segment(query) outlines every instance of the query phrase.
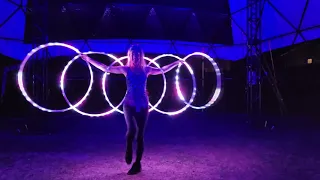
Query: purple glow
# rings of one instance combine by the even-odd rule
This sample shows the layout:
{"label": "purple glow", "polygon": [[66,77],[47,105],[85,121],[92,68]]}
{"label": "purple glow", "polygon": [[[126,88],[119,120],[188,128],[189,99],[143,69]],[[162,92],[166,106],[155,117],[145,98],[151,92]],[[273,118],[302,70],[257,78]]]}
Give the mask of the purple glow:
{"label": "purple glow", "polygon": [[[65,93],[65,86],[64,82],[67,71],[71,64],[80,57],[80,51],[72,46],[62,43],[50,43],[41,45],[34,49],[29,52],[22,62],[18,74],[18,84],[21,91],[23,95],[26,99],[29,102],[35,107],[43,111],[50,112],[64,112],[72,109],[78,113],[86,116],[95,117],[99,117],[103,116],[108,115],[116,111],[123,114],[123,112],[118,108],[123,104],[124,98],[116,107],[111,103],[106,93],[105,84],[108,73],[104,73],[102,80],[102,87],[104,96],[106,100],[112,108],[106,112],[93,114],[84,112],[78,109],[78,108],[85,100],[89,95],[93,84],[93,74],[92,69],[89,63],[87,63],[90,73],[90,83],[87,91],[80,101],[74,104],[75,105],[71,104]],[[190,107],[197,109],[204,109],[212,105],[218,98],[221,92],[221,75],[220,70],[218,66],[214,60],[208,55],[200,52],[197,52],[190,54],[183,59],[175,55],[171,54],[163,54],[156,57],[152,59],[145,56],[145,60],[149,61],[148,65],[153,64],[162,71],[162,76],[164,81],[164,85],[162,94],[159,100],[155,105],[149,104],[150,107],[149,112],[153,110],[163,114],[170,115],[176,115],[181,113]],[[28,95],[25,90],[23,80],[23,72],[25,65],[32,55],[38,51],[42,49],[51,46],[60,46],[68,48],[76,52],[78,55],[68,62],[68,63],[64,68],[61,75],[60,82],[60,87],[64,98],[70,107],[58,110],[48,109],[41,106],[35,103]],[[162,102],[166,92],[166,86],[167,84],[165,75],[160,66],[155,62],[164,57],[172,57],[182,61],[187,68],[192,77],[193,83],[193,89],[191,97],[187,103],[181,91],[179,84],[179,73],[182,63],[180,63],[176,71],[175,81],[177,93],[179,97],[185,104],[185,106],[179,110],[175,111],[164,111],[157,109],[158,105]],[[214,94],[209,102],[203,106],[199,106],[201,107],[191,105],[196,95],[196,82],[195,77],[191,66],[185,61],[190,57],[195,55],[199,55],[204,57],[208,59],[211,63],[215,70],[217,77],[217,85]],[[85,54],[100,54],[105,55],[109,57],[115,61],[109,66],[113,66],[116,62],[123,66],[122,60],[127,59],[127,56],[125,56],[118,58],[113,55],[102,52],[90,52],[82,53]]]}
{"label": "purple glow", "polygon": [[[80,54],[80,51],[74,47],[70,45],[62,43],[49,43],[47,44],[41,45],[31,50],[24,59],[21,64],[19,70],[17,77],[18,75],[18,82],[19,88],[26,99],[29,102],[35,107],[43,111],[50,112],[64,112],[72,109],[72,108],[80,106],[83,101],[84,103],[84,101],[89,94],[90,91],[93,83],[93,73],[90,65],[88,64],[87,63],[90,72],[91,78],[90,84],[88,89],[84,96],[76,103],[74,105],[70,104],[69,105],[70,107],[63,109],[49,109],[41,106],[34,102],[29,96],[26,91],[24,87],[23,74],[24,68],[30,57],[38,51],[44,48],[52,46],[58,46],[65,47],[74,51],[78,54]],[[76,58],[76,57],[72,60],[70,61],[74,61]]]}
{"label": "purple glow", "polygon": [[[102,86],[103,94],[105,98],[105,99],[108,103],[113,109],[114,110],[122,114],[123,114],[123,110],[122,112],[119,108],[121,106],[125,99],[125,96],[122,100],[119,104],[120,105],[115,106],[112,104],[107,95],[106,89],[105,88],[106,84],[106,80],[108,73],[104,73],[102,80]],[[123,66],[123,63],[121,61],[125,60],[127,58],[126,56],[118,58],[114,56],[109,54],[109,58],[110,57],[115,60],[109,67],[115,65],[113,64],[118,63],[122,66]]]}
{"label": "purple glow", "polygon": [[[189,71],[192,77],[193,83],[193,92],[191,97],[189,101],[184,107],[179,110],[175,111],[164,111],[160,110],[155,107],[153,107],[157,112],[168,115],[172,116],[175,115],[179,114],[185,111],[190,105],[193,101],[196,94],[196,81],[193,72],[192,68],[185,62],[184,63]],[[171,54],[163,54],[156,57],[150,61],[151,63],[156,61],[164,57],[171,57],[175,58],[179,60],[185,60],[175,55]],[[181,92],[180,89],[177,89],[179,97],[183,97]],[[151,107],[153,106],[149,104]],[[181,64],[178,65],[181,66]],[[175,77],[178,78],[178,76]]]}
{"label": "purple glow", "polygon": [[[106,100],[112,108],[113,108],[118,112],[122,114],[124,114],[125,113],[117,108],[123,103],[124,99],[123,99],[121,103],[116,107],[111,103],[107,95],[105,88],[105,84],[107,76],[107,74],[106,72],[103,76],[102,85],[103,93],[104,95]],[[149,106],[151,106],[150,110],[149,108],[149,112],[150,112],[156,109],[157,106],[161,103],[164,96],[166,92],[166,78],[164,74],[164,72],[162,72],[162,76],[164,81],[164,84],[163,91],[160,98],[156,104],[153,106],[149,101]],[[153,60],[147,57],[145,57],[145,60],[150,61],[150,63],[155,64],[157,68],[158,68],[162,71],[161,67],[155,62],[153,62]],[[121,61],[128,58],[127,56],[124,56],[117,59],[120,61]],[[111,58],[116,59],[116,57],[112,55],[113,57]],[[115,63],[113,63],[109,66],[111,66]]]}
{"label": "purple glow", "polygon": [[[218,98],[221,92],[221,73],[219,68],[216,62],[208,55],[204,53],[200,52],[195,52],[191,54],[190,54],[183,59],[183,61],[186,61],[189,57],[197,55],[202,56],[209,60],[211,63],[216,73],[217,81],[217,83],[215,91],[208,103],[202,106],[194,106],[184,100],[186,98],[184,98],[180,89],[179,82],[179,73],[180,65],[177,69],[176,73],[176,88],[179,96],[182,101],[189,106],[194,109],[204,109],[214,104]],[[196,92],[196,86],[194,86],[194,92]],[[193,76],[193,71],[192,74]]]}
{"label": "purple glow", "polygon": [[[114,107],[115,106],[111,105],[110,101],[108,101],[110,105],[111,106],[112,106],[112,109],[109,110],[102,113],[87,113],[78,109],[78,108],[73,106],[72,109],[73,110],[82,115],[86,116],[95,117],[99,117],[108,115],[112,113],[117,110],[119,106],[123,103],[123,99],[120,104],[118,106]],[[63,86],[64,88],[64,78],[68,68],[72,62],[70,61],[71,63],[68,63],[67,67],[66,65],[62,73],[61,79],[60,81],[60,85],[63,95],[64,98],[68,104],[68,105],[72,105],[66,95]],[[123,63],[119,59],[114,56],[110,54],[107,54],[103,52],[94,52],[90,51],[82,54],[98,54],[105,55],[109,57],[115,61],[111,64],[111,66],[116,63],[119,63],[122,67],[123,65]]]}

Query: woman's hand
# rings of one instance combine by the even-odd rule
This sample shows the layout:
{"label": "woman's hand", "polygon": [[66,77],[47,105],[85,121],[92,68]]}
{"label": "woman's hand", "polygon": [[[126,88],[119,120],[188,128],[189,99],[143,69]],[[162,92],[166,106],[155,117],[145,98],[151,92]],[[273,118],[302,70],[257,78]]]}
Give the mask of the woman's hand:
{"label": "woman's hand", "polygon": [[81,53],[80,56],[80,58],[87,62],[88,63],[89,63],[102,71],[106,72],[108,67],[105,65],[101,63],[90,58],[88,55],[84,54]]}
{"label": "woman's hand", "polygon": [[168,72],[169,71],[177,66],[181,63],[183,64],[184,62],[184,60],[178,60],[172,63],[162,67],[161,69],[155,68],[149,66],[148,69],[148,75],[157,75]]}

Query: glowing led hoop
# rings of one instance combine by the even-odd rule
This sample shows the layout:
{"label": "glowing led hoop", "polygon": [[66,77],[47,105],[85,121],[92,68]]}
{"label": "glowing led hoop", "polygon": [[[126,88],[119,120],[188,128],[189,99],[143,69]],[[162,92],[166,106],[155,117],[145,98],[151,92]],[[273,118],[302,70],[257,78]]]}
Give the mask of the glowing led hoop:
{"label": "glowing led hoop", "polygon": [[210,106],[215,103],[219,96],[221,92],[221,73],[219,68],[216,62],[208,55],[204,53],[199,52],[195,52],[195,53],[190,54],[183,59],[185,61],[190,57],[192,56],[199,55],[204,57],[209,60],[213,67],[216,73],[217,81],[217,83],[215,91],[213,95],[208,103],[202,106],[197,106],[191,105],[191,103],[190,102],[186,102],[184,97],[181,92],[179,84],[179,73],[180,65],[177,69],[176,80],[176,87],[179,97],[184,103],[188,105],[192,108],[197,109],[204,109]]}
{"label": "glowing led hoop", "polygon": [[[156,57],[153,59],[146,57],[144,59],[150,61],[148,65],[152,63],[156,65],[162,72],[164,83],[163,91],[161,96],[157,103],[153,105],[149,102],[150,107],[149,112],[155,110],[160,113],[170,115],[175,115],[180,113],[184,111],[189,107],[196,109],[204,109],[210,106],[215,103],[219,96],[221,92],[221,73],[219,68],[217,64],[209,55],[199,52],[194,53],[190,54],[183,59],[177,56],[170,54],[163,54]],[[184,107],[177,111],[168,112],[157,109],[157,107],[161,102],[165,94],[166,90],[166,78],[162,70],[156,61],[164,57],[172,57],[183,61],[183,63],[187,68],[192,77],[193,83],[193,91],[191,97],[188,102],[187,102],[182,94],[180,87],[179,80],[179,75],[180,69],[182,64],[180,63],[176,71],[175,82],[178,95],[181,100],[185,103]],[[88,96],[93,84],[93,74],[91,66],[87,63],[91,76],[89,86],[87,91],[83,97],[76,103],[74,105],[70,103],[65,93],[64,86],[64,81],[66,73],[69,67],[74,61],[80,57],[80,55],[75,56],[65,67],[61,75],[60,81],[60,85],[62,92],[63,96],[67,102],[70,107],[68,108],[58,110],[50,109],[45,108],[35,103],[28,95],[24,87],[23,78],[23,71],[26,64],[32,55],[38,51],[44,48],[52,46],[59,46],[68,48],[74,51],[78,54],[81,52],[73,46],[62,43],[50,43],[41,45],[29,52],[22,62],[18,74],[18,84],[21,91],[23,95],[26,99],[29,102],[35,107],[43,111],[50,112],[64,112],[72,109],[73,110],[83,115],[94,117],[104,116],[110,114],[115,111],[122,113],[124,112],[118,109],[124,101],[125,97],[123,99],[116,107],[110,101],[107,95],[105,87],[106,78],[108,73],[104,73],[102,80],[103,93],[107,101],[112,108],[112,109],[103,113],[96,114],[88,113],[79,110],[77,107],[80,106],[87,97]],[[208,103],[202,106],[195,106],[191,105],[196,95],[196,82],[194,74],[192,69],[189,64],[186,63],[186,60],[190,57],[195,55],[199,55],[204,57],[208,59],[211,63],[215,70],[217,78],[217,85],[214,93],[212,97]],[[110,54],[107,54],[103,52],[87,52],[83,54],[100,54],[105,55],[109,57],[114,60],[109,67],[115,65],[113,64],[118,63],[123,66],[122,60],[127,59],[127,56],[122,57],[118,58]]]}
{"label": "glowing led hoop", "polygon": [[78,54],[80,53],[80,51],[74,47],[70,45],[62,43],[46,43],[48,44],[41,45],[31,50],[24,59],[21,64],[19,70],[17,77],[18,75],[18,84],[21,91],[23,95],[26,99],[29,102],[35,107],[43,111],[50,112],[64,112],[69,110],[75,107],[78,107],[86,98],[88,96],[92,86],[93,80],[93,75],[91,67],[88,63],[87,65],[88,65],[91,77],[91,79],[89,87],[87,91],[83,97],[76,103],[74,105],[70,104],[69,103],[70,107],[63,109],[49,109],[41,106],[34,102],[29,96],[26,91],[24,87],[23,75],[23,71],[26,64],[32,55],[36,53],[38,51],[44,48],[52,46],[58,46],[65,47],[72,50]]}
{"label": "glowing led hoop", "polygon": [[[193,89],[191,97],[188,103],[183,107],[179,110],[175,111],[164,111],[160,110],[155,107],[152,107],[152,106],[150,103],[149,105],[157,111],[158,112],[163,114],[170,115],[170,116],[179,114],[186,110],[194,100],[196,93],[196,81],[192,68],[191,69],[190,65],[185,62],[183,63],[187,68],[192,77],[193,85]],[[179,60],[183,60],[183,59],[175,55],[171,54],[163,54],[154,58],[151,62],[154,62],[160,59],[160,58],[167,57],[171,57],[175,58]],[[181,90],[180,93],[178,90],[178,95],[182,94]],[[178,80],[178,76],[176,76],[176,81]],[[182,64],[179,64],[179,68],[181,65]]]}
{"label": "glowing led hoop", "polygon": [[[78,109],[77,107],[72,107],[73,110],[82,115],[93,117],[99,117],[108,115],[112,113],[116,110],[117,110],[119,106],[121,106],[122,103],[124,101],[122,100],[119,105],[118,105],[107,111],[102,113],[87,113]],[[64,86],[64,81],[65,75],[69,67],[72,63],[72,62],[80,57],[80,55],[77,55],[77,56],[73,58],[74,59],[70,61],[67,66],[65,66],[64,70],[63,70],[60,82],[60,86],[63,94],[63,96],[66,101],[70,106],[72,105],[67,97],[65,93]],[[95,52],[89,51],[91,52],[82,53],[87,55],[90,54],[98,54],[105,55],[109,57],[115,61],[109,66],[111,66],[115,63],[119,63],[122,67],[123,65],[123,64],[119,59],[114,56],[110,54],[107,54],[103,52]]]}
{"label": "glowing led hoop", "polygon": [[[125,97],[127,93],[127,91],[124,97],[118,106],[114,106],[109,99],[107,95],[106,89],[105,88],[106,84],[106,80],[108,73],[104,73],[102,80],[102,86],[103,94],[105,98],[105,99],[108,103],[113,109],[111,110],[116,111],[123,114],[123,111],[119,110],[119,108],[123,103],[125,99]],[[118,58],[114,56],[109,54],[109,57],[113,56],[112,57],[112,59],[116,60],[107,67],[109,67],[113,66],[115,63],[119,61],[120,65],[123,66],[123,64],[124,63],[120,62],[127,58],[125,56],[120,58]]]}
{"label": "glowing led hoop", "polygon": [[147,57],[143,57],[150,62],[149,63],[148,65],[150,65],[150,63],[155,65],[156,67],[156,68],[160,69],[162,74],[164,84],[163,89],[163,91],[160,97],[160,98],[157,103],[154,104],[156,105],[152,105],[149,101],[148,103],[151,108],[150,107],[149,112],[154,111],[152,110],[156,110],[157,106],[161,103],[163,98],[164,98],[166,91],[167,86],[166,83],[167,85],[166,78],[164,72],[161,68],[160,65],[153,60]]}
{"label": "glowing led hoop", "polygon": [[[162,101],[163,97],[165,96],[166,90],[166,78],[163,71],[162,70],[160,66],[156,62],[152,62],[151,58],[145,57],[145,61],[146,60],[150,61],[150,63],[155,64],[157,68],[158,68],[162,71],[162,75],[164,83],[163,91],[160,98],[157,103],[153,106],[152,106],[149,101],[149,105],[152,107],[149,110],[149,112],[153,111]],[[108,97],[105,89],[105,85],[107,74],[106,72],[103,77],[102,84],[103,92],[106,100],[112,108],[113,108],[118,112],[122,114],[124,114],[125,113],[117,108],[120,106],[114,107],[114,106],[110,101]],[[121,61],[128,58],[129,57],[125,56],[120,58],[117,60]],[[112,66],[111,64],[109,67]],[[122,101],[123,102],[124,98]],[[114,58],[116,58],[115,56]]]}

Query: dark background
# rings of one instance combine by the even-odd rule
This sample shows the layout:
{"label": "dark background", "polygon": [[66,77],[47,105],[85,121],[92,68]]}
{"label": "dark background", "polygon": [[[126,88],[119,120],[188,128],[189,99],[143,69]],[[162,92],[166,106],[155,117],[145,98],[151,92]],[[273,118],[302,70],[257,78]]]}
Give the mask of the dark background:
{"label": "dark background", "polygon": [[152,1],[152,5],[144,1],[96,1],[92,2],[86,1],[51,1],[47,4],[40,4],[29,1],[28,6],[33,12],[26,15],[25,37],[24,39],[27,44],[35,41],[34,37],[47,35],[48,41],[60,41],[76,39],[145,39],[172,40],[177,40],[199,42],[205,42],[217,44],[226,44],[231,45],[233,42],[228,0],[220,1],[213,1],[203,0],[201,1],[187,1],[182,3],[178,1]]}

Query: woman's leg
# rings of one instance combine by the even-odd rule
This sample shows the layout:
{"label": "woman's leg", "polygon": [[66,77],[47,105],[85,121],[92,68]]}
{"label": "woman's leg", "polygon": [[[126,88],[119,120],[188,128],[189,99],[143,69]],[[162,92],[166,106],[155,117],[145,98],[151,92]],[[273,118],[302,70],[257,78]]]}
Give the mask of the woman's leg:
{"label": "woman's leg", "polygon": [[136,133],[135,124],[134,118],[135,108],[127,105],[125,105],[123,106],[125,119],[127,127],[126,138],[126,151],[125,160],[127,164],[131,164],[132,161],[133,147],[132,148],[134,138]]}
{"label": "woman's leg", "polygon": [[137,138],[137,145],[136,156],[136,160],[132,167],[131,168],[128,173],[129,175],[133,175],[139,173],[141,170],[141,161],[144,150],[144,136],[145,128],[147,123],[148,117],[148,108],[144,108],[134,114],[134,118],[135,118],[138,129]]}
{"label": "woman's leg", "polygon": [[147,123],[149,112],[148,113],[148,108],[144,108],[139,111],[141,112],[137,112],[134,117],[135,117],[136,123],[138,128],[137,137],[137,147],[136,158],[136,162],[140,163],[144,150],[144,136],[145,128]]}

